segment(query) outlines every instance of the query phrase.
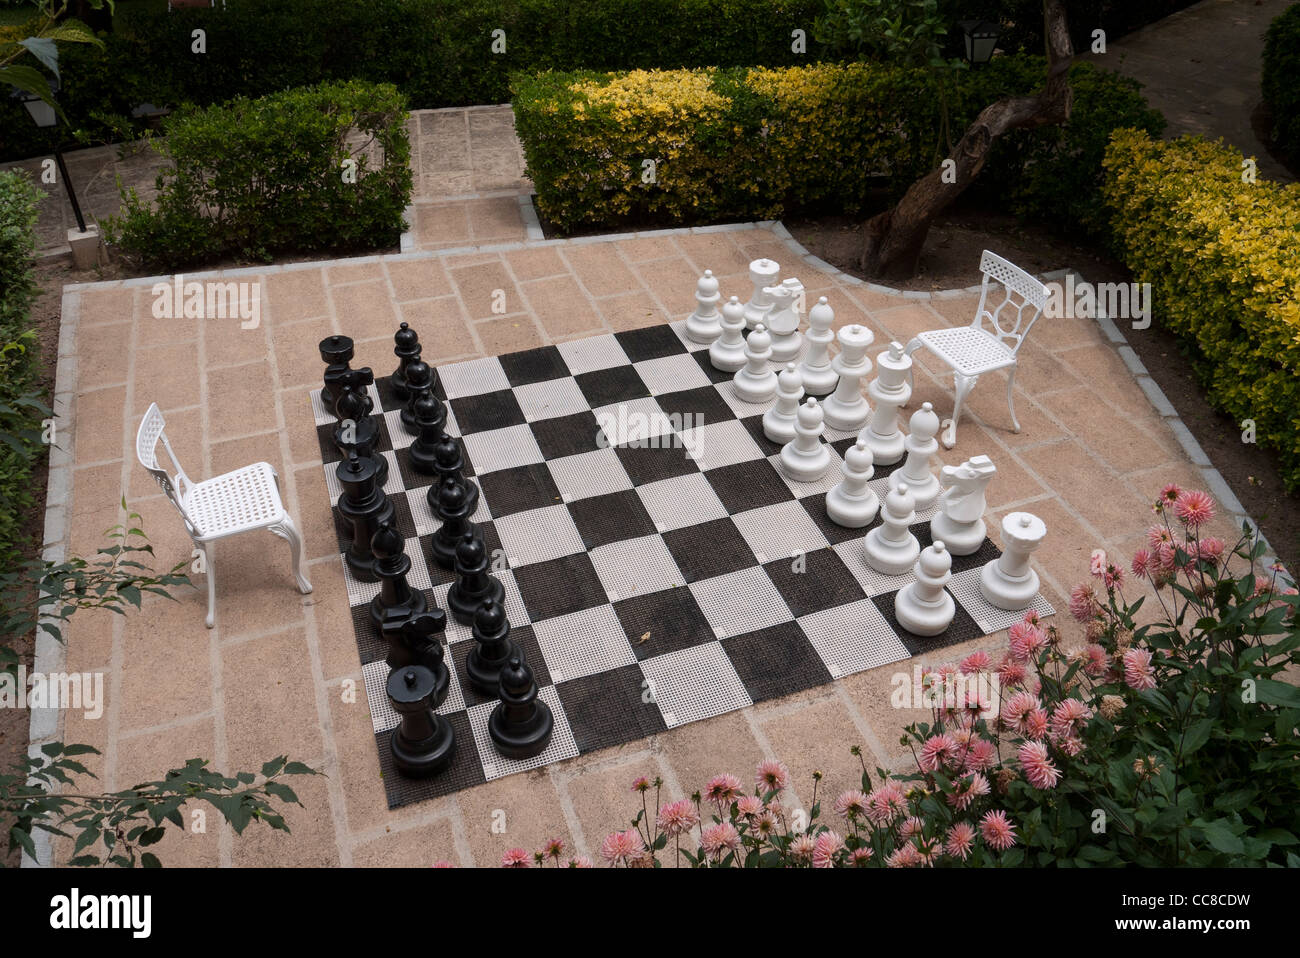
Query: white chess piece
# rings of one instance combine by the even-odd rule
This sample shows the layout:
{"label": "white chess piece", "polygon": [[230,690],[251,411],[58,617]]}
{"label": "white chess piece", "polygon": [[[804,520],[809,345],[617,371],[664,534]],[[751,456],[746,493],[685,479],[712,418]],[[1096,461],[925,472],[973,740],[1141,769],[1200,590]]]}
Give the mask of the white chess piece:
{"label": "white chess piece", "polygon": [[709,346],[709,356],[711,364],[716,368],[725,372],[735,372],[745,365],[745,341],[743,333],[745,327],[744,308],[736,296],[732,296],[722,309],[721,335]]}
{"label": "white chess piece", "polygon": [[936,541],[922,552],[914,568],[917,579],[902,588],[895,596],[895,616],[900,625],[909,632],[919,636],[933,636],[944,632],[951,624],[955,614],[955,604],[945,587],[951,579],[952,558],[943,541]]}
{"label": "white chess piece", "polygon": [[933,540],[942,540],[953,555],[963,556],[973,554],[982,546],[986,535],[986,528],[982,517],[986,507],[985,489],[996,473],[996,467],[987,456],[980,455],[970,458],[958,466],[944,466],[940,471],[944,490],[939,499],[940,511],[933,517],[930,527]]}
{"label": "white chess piece", "polygon": [[874,334],[864,326],[855,324],[842,327],[837,337],[841,350],[832,363],[832,367],[839,378],[835,391],[824,401],[826,422],[829,427],[837,430],[856,431],[865,425],[870,414],[870,408],[860,389],[861,379],[870,371],[871,363],[866,354],[867,348],[874,339]]}
{"label": "white chess piece", "polygon": [[776,394],[778,383],[776,374],[770,369],[771,340],[763,324],[758,324],[746,341],[744,352],[745,364],[733,377],[735,395],[743,401],[751,403],[764,403],[770,401]]}
{"label": "white chess piece", "polygon": [[781,468],[790,479],[802,482],[814,482],[825,474],[830,462],[829,447],[819,441],[823,431],[823,411],[817,400],[811,397],[798,409],[795,430],[795,438],[784,446],[780,454]]}
{"label": "white chess piece", "polygon": [[809,331],[804,335],[809,346],[799,369],[805,389],[810,395],[827,396],[836,388],[838,377],[832,365],[829,353],[829,345],[836,338],[831,328],[834,321],[834,313],[827,299],[823,295],[808,313]]}
{"label": "white chess piece", "polygon": [[828,515],[836,524],[849,528],[860,528],[869,524],[877,515],[879,508],[878,495],[867,485],[874,472],[871,450],[865,443],[859,441],[845,453],[842,470],[845,478],[827,493],[826,506]]}
{"label": "white chess piece", "polygon": [[872,568],[885,575],[903,575],[912,568],[920,552],[919,543],[908,527],[915,519],[914,502],[906,484],[901,484],[886,495],[881,512],[882,524],[869,531],[865,538],[866,560]]}
{"label": "white chess piece", "polygon": [[752,261],[749,265],[749,275],[753,288],[751,299],[744,307],[745,326],[752,331],[759,323],[765,322],[772,303],[766,292],[766,288],[774,285],[778,281],[780,266],[774,261],[765,258]]}
{"label": "white chess piece", "polygon": [[1011,512],[1002,521],[1002,543],[1004,551],[999,557],[986,564],[981,571],[980,589],[984,599],[997,608],[1017,612],[1028,608],[1039,588],[1039,578],[1029,564],[1030,554],[1038,548],[1046,534],[1046,527],[1042,520],[1032,514],[1021,512]]}
{"label": "white chess piece", "polygon": [[770,441],[784,443],[792,441],[795,436],[795,425],[800,404],[805,394],[800,375],[795,365],[791,362],[778,376],[777,398],[773,406],[764,414],[762,422],[764,434]]}
{"label": "white chess piece", "polygon": [[902,469],[896,471],[889,476],[889,483],[892,489],[901,483],[906,483],[911,491],[916,509],[925,510],[934,506],[940,491],[940,484],[930,467],[931,457],[938,451],[938,443],[935,437],[940,428],[940,420],[933,410],[932,403],[926,402],[910,419],[910,432],[905,442],[907,459]]}
{"label": "white chess piece", "polygon": [[897,462],[903,457],[905,449],[905,436],[898,427],[898,410],[906,404],[912,393],[912,388],[908,380],[913,361],[905,352],[901,343],[891,342],[888,350],[880,353],[877,359],[877,375],[868,386],[868,394],[875,405],[869,425],[861,431],[858,438],[871,448],[875,462],[883,465]]}
{"label": "white chess piece", "polygon": [[695,296],[697,304],[696,310],[686,319],[684,330],[688,338],[697,343],[710,344],[721,335],[722,329],[716,304],[721,300],[718,281],[713,275],[711,270],[706,270],[698,282]]}
{"label": "white chess piece", "polygon": [[780,285],[765,289],[773,304],[764,323],[772,337],[772,362],[785,363],[795,360],[803,349],[803,338],[799,331],[799,310],[805,289],[797,278],[787,278]]}

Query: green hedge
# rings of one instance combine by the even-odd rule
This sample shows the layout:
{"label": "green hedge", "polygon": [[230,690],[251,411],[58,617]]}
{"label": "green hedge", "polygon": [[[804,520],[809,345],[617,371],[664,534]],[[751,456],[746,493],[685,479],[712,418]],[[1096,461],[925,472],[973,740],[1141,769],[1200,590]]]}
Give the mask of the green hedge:
{"label": "green hedge", "polygon": [[1165,143],[1134,131],[1119,131],[1106,152],[1104,196],[1110,209],[1116,248],[1138,282],[1151,282],[1154,318],[1184,341],[1211,403],[1237,421],[1254,420],[1258,442],[1279,452],[1288,492],[1300,491],[1300,185],[1281,186],[1269,181],[1242,183],[1242,154],[1232,147],[1189,137]]}
{"label": "green hedge", "polygon": [[0,446],[0,503],[0,564],[13,560],[21,528],[33,505],[30,478],[37,454],[43,447],[39,443],[40,413],[31,406],[37,375],[36,337],[30,323],[30,310],[38,292],[33,265],[38,202],[44,194],[23,174],[16,171],[0,171],[0,432],[6,439]]}
{"label": "green hedge", "polygon": [[[791,68],[637,72],[628,74],[552,73],[514,78],[515,120],[541,211],[560,229],[647,224],[675,225],[763,218],[828,209],[857,212],[898,194],[934,164],[940,113],[924,73],[873,62]],[[1000,140],[975,187],[1018,213],[1045,219],[1063,228],[1099,229],[1104,222],[1100,207],[1101,159],[1110,130],[1128,124],[1159,133],[1164,119],[1147,108],[1134,82],[1081,62],[1071,69],[1076,109],[1066,127],[1015,132]],[[979,110],[1005,93],[1028,93],[1041,85],[1046,70],[1042,57],[1001,57],[984,69],[963,74],[952,109],[955,138]],[[643,182],[647,159],[655,162],[653,183]]]}
{"label": "green hedge", "polygon": [[[412,190],[407,114],[402,96],[391,86],[351,81],[289,91],[253,100],[241,98],[222,105],[182,112],[167,119],[161,150],[173,164],[158,176],[159,195],[154,203],[142,202],[134,189],[124,192],[123,212],[109,221],[106,238],[148,267],[172,270],[227,256],[268,260],[275,252],[374,248],[395,245],[403,227],[402,216]],[[357,164],[350,183],[344,170],[349,159]],[[372,150],[358,153],[357,145],[372,141]],[[371,153],[378,149],[378,162],[373,164]]]}
{"label": "green hedge", "polygon": [[[138,103],[210,105],[239,96],[256,96],[330,80],[358,78],[395,84],[417,109],[506,102],[509,73],[515,70],[669,68],[711,65],[785,65],[812,61],[820,54],[811,29],[824,0],[364,0],[225,0],[224,9],[185,9],[167,13],[161,0],[154,10],[122,12],[103,51],[70,46],[60,54],[65,57],[63,103],[73,125],[93,137],[111,136],[108,115],[126,116]],[[0,99],[0,157],[13,158],[47,152],[53,143],[39,135],[18,105]],[[807,53],[793,53],[791,33],[796,27],[807,31]],[[207,53],[192,53],[191,31],[205,29]],[[494,30],[505,30],[505,53],[492,53]]]}
{"label": "green hedge", "polygon": [[1272,115],[1272,138],[1279,148],[1293,163],[1300,164],[1300,6],[1292,6],[1273,21],[1267,31],[1261,65],[1262,74],[1261,81],[1263,97]]}

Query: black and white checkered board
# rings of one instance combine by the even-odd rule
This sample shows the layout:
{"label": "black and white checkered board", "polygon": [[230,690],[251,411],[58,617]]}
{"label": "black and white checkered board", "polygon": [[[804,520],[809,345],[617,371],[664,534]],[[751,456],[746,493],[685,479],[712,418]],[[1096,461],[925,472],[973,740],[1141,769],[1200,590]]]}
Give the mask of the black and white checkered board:
{"label": "black and white checkered board", "polygon": [[[680,322],[440,367],[437,387],[448,408],[448,432],[461,437],[481,498],[473,518],[498,562],[514,639],[521,645],[555,717],[554,737],[545,752],[524,762],[502,758],[491,745],[486,726],[494,703],[461,681],[472,632],[449,618],[451,690],[440,710],[456,729],[457,751],[453,769],[426,781],[406,779],[391,764],[387,735],[398,722],[385,697],[385,645],[369,622],[366,606],[380,586],[346,579],[390,808],[629,741],[1005,628],[1022,616],[990,607],[978,594],[979,567],[999,552],[989,540],[972,556],[955,557],[950,591],[957,601],[956,619],[944,635],[921,639],[898,628],[893,612],[894,593],[913,578],[881,576],[865,564],[863,530],[842,529],[827,518],[823,494],[841,478],[841,457],[856,435],[828,430],[833,466],[819,483],[792,483],[775,466],[780,448],[762,434],[762,407],[737,399],[729,376],[712,368],[706,350],[684,338]],[[453,576],[429,559],[429,541],[439,524],[425,500],[430,479],[409,470],[403,449],[411,443],[385,379],[371,389],[390,475],[386,487],[412,566],[410,583],[443,609]],[[332,416],[324,411],[316,392],[313,406],[332,502],[339,496]],[[388,350],[356,361],[388,369],[396,360]],[[911,527],[924,547],[930,543],[928,511]],[[878,467],[872,485],[883,499],[892,466]],[[1053,611],[1040,595],[1034,605],[1043,616]]]}

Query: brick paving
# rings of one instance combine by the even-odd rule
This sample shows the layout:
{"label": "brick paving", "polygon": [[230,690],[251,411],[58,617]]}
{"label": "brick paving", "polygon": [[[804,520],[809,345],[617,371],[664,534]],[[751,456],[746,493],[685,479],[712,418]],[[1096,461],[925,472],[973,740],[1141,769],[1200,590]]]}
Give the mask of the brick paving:
{"label": "brick paving", "polygon": [[[761,223],[750,228],[527,244],[468,253],[422,252],[231,273],[227,279],[261,284],[262,322],[247,331],[235,320],[155,319],[149,280],[82,285],[65,291],[64,323],[77,325],[64,357],[69,403],[57,410],[73,466],[67,548],[91,554],[120,517],[119,497],[142,516],[162,569],[190,557],[191,545],[177,516],[135,459],[132,440],[148,402],[160,402],[175,450],[195,479],[262,459],[279,470],[287,506],[303,531],[311,596],[294,588],[287,546],[268,534],[250,533],[219,544],[217,629],[204,628],[205,590],[201,575],[172,602],[150,595],[138,614],[79,614],[68,629],[67,670],[107,671],[107,708],[98,722],[67,711],[60,734],[104,751],[89,764],[108,789],[124,788],[200,754],[230,772],[285,752],[326,772],[298,783],[305,808],[289,810],[290,836],[253,829],[240,839],[224,826],[169,837],[158,852],[167,865],[292,865],[495,864],[505,850],[561,836],[574,851],[597,856],[603,835],[631,817],[633,776],[660,775],[670,799],[688,795],[718,771],[748,777],[757,759],[777,756],[792,768],[797,801],[810,801],[812,771],[819,768],[835,791],[858,781],[850,745],[863,744],[869,767],[900,762],[899,729],[926,714],[890,707],[891,678],[922,659],[888,666],[622,746],[395,811],[386,806],[308,397],[322,370],[315,344],[332,332],[357,340],[357,360],[386,374],[393,363],[391,333],[402,319],[420,330],[427,358],[440,364],[681,319],[692,309],[695,279],[707,267],[720,276],[724,294],[749,295],[745,264],[761,255],[776,259],[834,307],[838,324],[863,323],[875,332],[873,354],[919,330],[969,322],[976,298],[905,298],[856,285],[796,258],[775,229]],[[1024,432],[1011,433],[1000,373],[975,388],[947,464],[984,452],[998,465],[986,519],[993,531],[1006,512],[1026,508],[1046,520],[1050,538],[1034,558],[1047,596],[1059,610],[1097,545],[1128,555],[1149,518],[1146,504],[1167,480],[1203,487],[1203,480],[1097,323],[1044,318],[1022,352],[1016,404]],[[932,400],[942,415],[952,408],[951,381],[922,351],[911,408]],[[945,650],[928,665],[1005,642],[996,634]],[[1055,620],[1070,637],[1076,627],[1064,614]]]}

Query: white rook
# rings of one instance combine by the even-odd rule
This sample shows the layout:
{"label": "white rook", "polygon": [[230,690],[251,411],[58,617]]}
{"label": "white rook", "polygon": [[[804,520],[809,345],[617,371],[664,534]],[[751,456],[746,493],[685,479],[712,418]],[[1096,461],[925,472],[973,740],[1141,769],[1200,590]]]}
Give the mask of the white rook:
{"label": "white rook", "polygon": [[751,299],[744,307],[745,326],[752,330],[760,323],[765,322],[768,312],[772,306],[772,302],[765,289],[775,285],[779,276],[780,265],[774,261],[763,258],[751,262],[749,266],[749,275],[753,288]]}

